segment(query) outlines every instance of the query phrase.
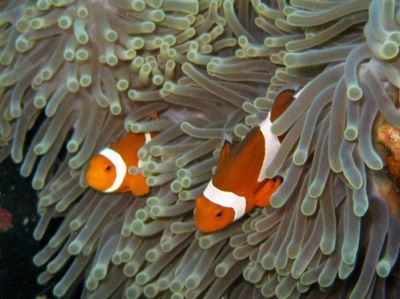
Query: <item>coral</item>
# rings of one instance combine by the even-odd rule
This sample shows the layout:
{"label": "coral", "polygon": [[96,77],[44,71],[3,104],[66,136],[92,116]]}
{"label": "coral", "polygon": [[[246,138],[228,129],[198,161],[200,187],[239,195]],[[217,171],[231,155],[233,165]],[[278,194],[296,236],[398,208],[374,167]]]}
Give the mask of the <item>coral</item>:
{"label": "coral", "polygon": [[400,154],[398,146],[399,144],[399,129],[395,128],[388,124],[385,123],[378,127],[377,132],[377,139],[383,146],[385,150],[390,153],[382,153],[384,156],[384,160],[387,167],[389,173],[396,179],[400,179],[400,171],[399,164]]}
{"label": "coral", "polygon": [[0,232],[5,232],[9,230],[13,227],[12,220],[13,217],[11,213],[6,209],[0,206]]}
{"label": "coral", "polygon": [[[21,167],[21,176],[33,175],[32,186],[38,191],[40,220],[34,234],[35,239],[42,239],[51,223],[61,219],[58,229],[34,259],[34,264],[47,267],[38,278],[38,283],[45,283],[62,273],[52,292],[59,297],[67,296],[84,280],[83,298],[137,298],[143,294],[149,298],[256,298],[261,297],[296,298],[300,297],[321,298],[330,293],[353,298],[399,296],[399,286],[391,276],[399,251],[399,198],[395,184],[383,172],[384,162],[375,147],[374,121],[378,115],[395,128],[400,128],[400,113],[396,107],[400,85],[400,8],[394,0],[354,0],[350,1],[284,0],[117,0],[113,1],[67,0],[17,0],[0,3],[0,161],[9,154]],[[301,89],[294,103],[272,124],[273,133],[286,136],[278,153],[266,170],[268,176],[282,175],[284,182],[271,199],[272,207],[259,209],[222,231],[210,234],[196,232],[193,220],[194,199],[202,192],[217,161],[221,139],[232,136],[236,143],[263,119],[280,89],[293,86]],[[146,166],[129,171],[142,171],[152,189],[150,196],[135,199],[126,194],[106,195],[87,189],[84,175],[90,156],[126,131],[138,132],[159,131],[158,135],[137,153]],[[160,120],[149,122],[144,119],[152,112],[159,112]]]}

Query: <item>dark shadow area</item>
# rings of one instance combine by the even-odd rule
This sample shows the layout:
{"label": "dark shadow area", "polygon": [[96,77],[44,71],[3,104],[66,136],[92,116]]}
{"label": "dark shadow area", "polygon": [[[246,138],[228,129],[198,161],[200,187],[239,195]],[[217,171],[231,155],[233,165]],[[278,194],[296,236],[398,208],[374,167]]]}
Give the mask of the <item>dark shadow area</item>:
{"label": "dark shadow area", "polygon": [[[51,293],[48,286],[40,286],[35,282],[41,270],[36,267],[32,261],[33,256],[42,248],[41,243],[34,240],[32,235],[38,218],[36,211],[37,197],[30,184],[30,178],[26,179],[22,178],[19,173],[19,166],[8,159],[0,164],[0,207],[7,209],[12,215],[12,228],[5,232],[0,232],[0,298],[14,299],[25,298],[49,298]],[[40,295],[48,295],[41,297]]]}

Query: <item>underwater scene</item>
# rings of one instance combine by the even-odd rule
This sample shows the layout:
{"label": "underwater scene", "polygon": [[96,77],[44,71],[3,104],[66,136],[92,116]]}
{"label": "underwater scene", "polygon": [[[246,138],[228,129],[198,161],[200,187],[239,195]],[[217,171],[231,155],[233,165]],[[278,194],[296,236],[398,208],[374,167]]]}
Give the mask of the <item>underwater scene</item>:
{"label": "underwater scene", "polygon": [[400,267],[398,262],[400,237],[400,0],[1,0],[0,5],[0,298],[178,299],[339,298],[400,298]]}

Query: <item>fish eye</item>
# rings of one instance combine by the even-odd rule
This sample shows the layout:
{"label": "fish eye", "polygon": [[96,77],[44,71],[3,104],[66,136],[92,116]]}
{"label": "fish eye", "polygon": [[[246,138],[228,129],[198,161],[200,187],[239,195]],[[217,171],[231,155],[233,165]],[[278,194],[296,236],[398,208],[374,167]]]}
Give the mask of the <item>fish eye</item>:
{"label": "fish eye", "polygon": [[218,211],[220,212],[217,212],[216,217],[219,218],[222,216],[222,211]]}
{"label": "fish eye", "polygon": [[105,168],[106,171],[111,171],[112,167],[111,165],[107,165]]}

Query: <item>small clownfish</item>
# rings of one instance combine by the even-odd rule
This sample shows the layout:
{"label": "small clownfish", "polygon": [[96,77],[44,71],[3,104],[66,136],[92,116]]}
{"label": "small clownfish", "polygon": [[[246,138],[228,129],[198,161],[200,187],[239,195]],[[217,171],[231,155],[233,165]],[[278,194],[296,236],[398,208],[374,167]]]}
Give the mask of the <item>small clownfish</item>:
{"label": "small clownfish", "polygon": [[[86,173],[86,180],[91,188],[107,193],[118,192],[126,192],[131,191],[134,196],[144,196],[150,192],[150,187],[146,184],[146,179],[141,173],[135,174],[128,173],[129,167],[137,167],[141,168],[144,162],[138,159],[137,153],[142,146],[150,141],[157,134],[153,133],[134,133],[128,132],[124,137],[118,140],[109,147],[102,149],[99,153],[90,160],[88,170]],[[158,120],[158,113],[154,112],[150,114],[150,119],[154,120]]]}
{"label": "small clownfish", "polygon": [[[150,141],[154,135],[153,133],[134,133],[128,132],[124,137],[118,140],[109,147],[103,149],[95,156],[90,160],[88,169],[86,175],[86,179],[90,187],[99,191],[107,193],[118,192],[126,192],[130,191],[136,196],[142,196],[149,193],[150,189],[146,182],[146,178],[141,174],[130,174],[128,171],[130,167],[137,167],[142,168],[143,162],[138,159],[137,153],[142,146]],[[150,120],[158,120],[158,113],[154,112],[150,114]]]}
{"label": "small clownfish", "polygon": [[140,147],[152,139],[152,133],[139,134],[128,132],[124,137],[114,143],[109,147],[103,149],[95,156],[90,160],[89,167],[86,175],[86,179],[90,187],[99,191],[107,193],[118,192],[126,192],[130,191],[136,196],[143,196],[149,193],[150,189],[146,182],[146,178],[141,173],[133,175],[128,172],[129,167],[140,167],[143,162],[138,160],[137,153]]}
{"label": "small clownfish", "polygon": [[277,137],[270,131],[271,123],[282,114],[295,98],[295,90],[283,90],[276,98],[270,112],[265,120],[258,126],[251,130],[242,142],[231,148],[231,144],[227,141],[223,146],[214,176],[210,181],[203,193],[196,199],[195,222],[198,230],[205,233],[213,232],[222,229],[252,210],[255,206],[260,207],[270,206],[269,200],[271,196],[281,184],[282,179],[278,177],[271,179],[266,178],[264,173],[266,168],[277,152],[284,136]]}

